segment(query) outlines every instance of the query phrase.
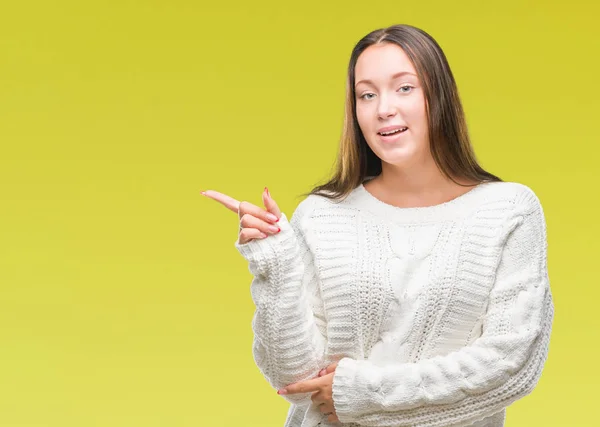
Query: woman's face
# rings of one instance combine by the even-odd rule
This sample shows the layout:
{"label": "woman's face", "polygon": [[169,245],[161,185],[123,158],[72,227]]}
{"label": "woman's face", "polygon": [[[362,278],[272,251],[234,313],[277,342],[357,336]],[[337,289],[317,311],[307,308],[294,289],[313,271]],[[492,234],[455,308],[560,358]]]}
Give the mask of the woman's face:
{"label": "woman's face", "polygon": [[[431,158],[429,143],[424,94],[413,65],[408,57],[398,45],[390,43],[369,46],[358,58],[355,68],[356,113],[360,128],[370,148],[384,162],[392,165],[405,166],[424,162]],[[389,136],[381,135],[382,131],[386,133],[386,128],[397,129],[408,128]]]}

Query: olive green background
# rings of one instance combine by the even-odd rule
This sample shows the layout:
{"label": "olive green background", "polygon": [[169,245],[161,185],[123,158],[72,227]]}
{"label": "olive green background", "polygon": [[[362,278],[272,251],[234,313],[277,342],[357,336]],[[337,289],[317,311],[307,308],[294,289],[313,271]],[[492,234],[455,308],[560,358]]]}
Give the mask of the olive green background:
{"label": "olive green background", "polygon": [[398,23],[412,24],[429,32],[443,47],[457,80],[477,156],[485,168],[505,179],[530,185],[542,201],[548,225],[549,271],[556,309],[549,359],[536,391],[508,408],[507,426],[597,426],[598,353],[598,177],[599,49],[598,2],[546,1],[301,2],[87,1],[3,1],[0,15],[0,427],[282,426],[289,405],[262,378],[252,359],[250,276],[246,262],[235,249],[237,216],[199,192],[210,188],[260,205],[264,185],[289,217],[301,199],[297,196],[327,176],[334,161],[342,125],[346,68],[352,46],[370,30]]}

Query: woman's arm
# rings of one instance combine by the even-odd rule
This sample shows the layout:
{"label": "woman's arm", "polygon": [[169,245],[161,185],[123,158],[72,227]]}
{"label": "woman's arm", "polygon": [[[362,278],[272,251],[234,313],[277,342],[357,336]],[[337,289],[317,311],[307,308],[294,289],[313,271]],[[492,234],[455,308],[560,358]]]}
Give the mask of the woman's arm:
{"label": "woman's arm", "polygon": [[542,206],[529,188],[523,198],[526,202],[513,218],[512,227],[504,246],[483,326],[483,334],[470,345],[443,356],[438,356],[415,363],[401,363],[379,367],[367,361],[356,361],[345,357],[340,361],[335,372],[333,384],[333,399],[337,415],[341,422],[355,422],[367,426],[464,426],[494,414],[531,392],[539,380],[547,356],[554,310],[547,271],[547,250],[546,227]]}
{"label": "woman's arm", "polygon": [[[251,295],[256,307],[252,323],[254,333],[253,348],[254,359],[262,374],[276,390],[296,382],[316,377],[319,370],[326,366],[328,361],[324,360],[326,340],[326,323],[313,256],[305,240],[312,200],[306,198],[297,207],[289,223],[283,212],[278,223],[281,232],[263,239],[257,239],[241,245],[236,242],[235,246],[249,263],[249,269],[254,277],[251,284]],[[288,396],[284,396],[289,402],[297,404],[310,403],[310,393]]]}

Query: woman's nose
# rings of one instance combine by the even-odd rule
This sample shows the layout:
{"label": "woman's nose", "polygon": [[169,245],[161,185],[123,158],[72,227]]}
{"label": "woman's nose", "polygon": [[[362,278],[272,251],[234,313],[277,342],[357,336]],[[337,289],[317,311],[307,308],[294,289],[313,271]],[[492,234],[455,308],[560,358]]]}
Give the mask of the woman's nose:
{"label": "woman's nose", "polygon": [[378,114],[380,118],[386,118],[395,115],[395,110],[391,104],[391,103],[386,100],[382,98],[382,99],[378,106]]}

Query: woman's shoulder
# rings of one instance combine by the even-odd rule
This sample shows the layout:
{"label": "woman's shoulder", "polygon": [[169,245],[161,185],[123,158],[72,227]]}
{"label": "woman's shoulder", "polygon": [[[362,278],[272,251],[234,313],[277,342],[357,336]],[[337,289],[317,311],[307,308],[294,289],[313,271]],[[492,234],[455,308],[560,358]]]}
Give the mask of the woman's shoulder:
{"label": "woman's shoulder", "polygon": [[324,196],[316,194],[310,194],[300,201],[294,210],[292,217],[295,221],[303,220],[301,221],[307,220],[319,211],[328,210],[336,207],[339,203]]}
{"label": "woman's shoulder", "polygon": [[491,182],[483,184],[486,188],[485,195],[487,199],[494,202],[501,201],[506,201],[513,205],[517,210],[528,209],[534,209],[542,206],[540,199],[534,190],[527,185],[519,182],[503,181],[499,181],[497,182]]}

